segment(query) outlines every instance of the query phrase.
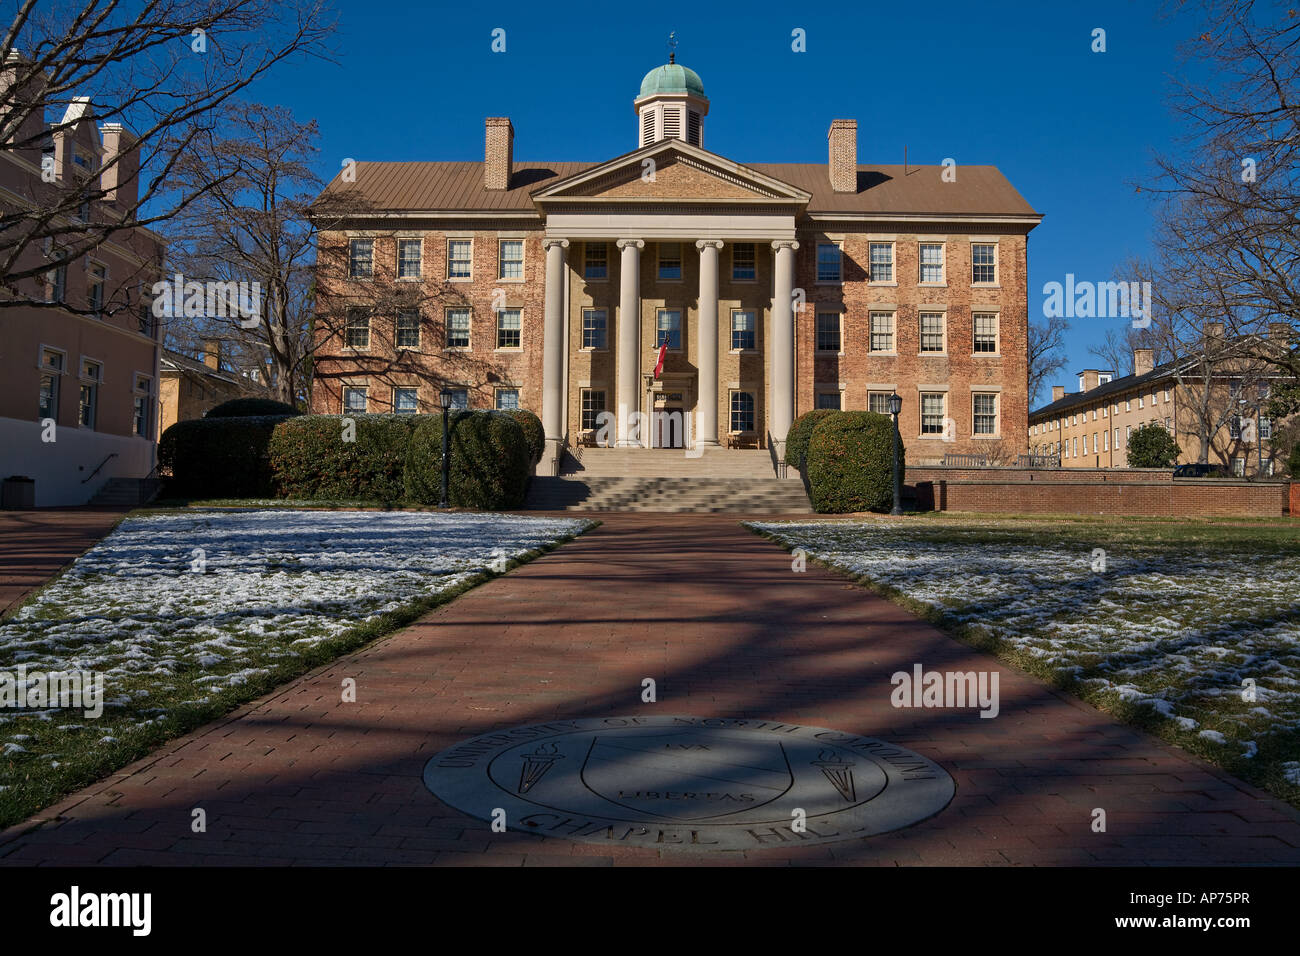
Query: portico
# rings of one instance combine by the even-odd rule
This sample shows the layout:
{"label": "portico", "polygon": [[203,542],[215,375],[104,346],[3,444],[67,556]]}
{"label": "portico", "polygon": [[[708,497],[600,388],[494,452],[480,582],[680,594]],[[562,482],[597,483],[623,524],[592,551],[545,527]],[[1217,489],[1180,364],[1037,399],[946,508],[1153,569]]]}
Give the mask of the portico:
{"label": "portico", "polygon": [[[702,451],[740,437],[749,444],[782,446],[794,413],[794,311],[796,219],[809,194],[676,139],[659,142],[549,186],[533,195],[546,223],[546,279],[542,419],[553,456],[567,445],[593,442],[592,412],[614,416],[613,443],[619,447],[658,447],[661,437],[651,425],[654,412],[682,412],[684,445]],[[652,377],[662,343],[669,343],[661,379]],[[610,335],[602,347],[589,326],[602,320]]]}

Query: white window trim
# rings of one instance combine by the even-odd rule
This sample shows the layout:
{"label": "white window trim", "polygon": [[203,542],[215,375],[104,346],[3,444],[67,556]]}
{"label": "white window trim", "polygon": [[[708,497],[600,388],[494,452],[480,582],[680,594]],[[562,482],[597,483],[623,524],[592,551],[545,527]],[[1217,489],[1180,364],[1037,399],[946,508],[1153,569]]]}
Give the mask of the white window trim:
{"label": "white window trim", "polygon": [[[1001,359],[1001,307],[982,307],[971,306],[971,358],[996,359]],[[976,331],[976,315],[993,315],[995,319],[995,350],[991,352],[975,352],[974,346]]]}
{"label": "white window trim", "polygon": [[[685,243],[668,240],[655,242],[655,258],[654,281],[660,283],[675,284],[684,282],[686,274],[685,263],[686,258]],[[678,244],[678,255],[677,259],[679,276],[675,278],[664,278],[661,274],[664,246],[670,244]]]}
{"label": "white window trim", "polygon": [[[918,356],[933,358],[946,357],[948,353],[948,313],[943,309],[920,307],[917,312],[918,346]],[[922,314],[927,315],[939,314],[942,322],[942,338],[943,342],[941,351],[926,351],[922,350],[923,339]]]}
{"label": "white window trim", "polygon": [[924,396],[931,394],[941,394],[943,398],[942,418],[945,420],[949,418],[949,386],[945,385],[917,385],[917,410],[918,414],[917,423],[918,427],[917,440],[926,441],[944,441],[944,431],[943,427],[938,433],[923,433],[924,421]]}
{"label": "white window trim", "polygon": [[[525,282],[527,278],[526,253],[526,240],[522,237],[498,237],[498,253],[497,257],[498,267],[497,279],[495,281],[515,284]],[[507,278],[502,275],[503,267],[505,263],[502,253],[503,244],[508,242],[517,243],[521,246],[520,267],[520,276],[516,278]]]}
{"label": "white window trim", "polygon": [[[1001,419],[1002,407],[1000,386],[979,386],[971,385],[971,439],[978,441],[1001,440]],[[994,395],[994,432],[990,434],[977,434],[974,429],[975,421],[975,399],[976,395]]]}
{"label": "white window trim", "polygon": [[[844,270],[843,261],[844,257],[842,241],[827,239],[819,239],[814,244],[814,273],[815,285],[830,286],[842,286],[844,282]],[[832,245],[836,247],[839,259],[839,278],[834,280],[824,280],[819,277],[820,249],[824,245]]]}
{"label": "white window trim", "polygon": [[[813,332],[814,336],[814,354],[821,356],[844,356],[845,337],[844,332],[844,313],[835,311],[821,311],[814,309]],[[817,347],[817,338],[818,334],[817,319],[821,315],[835,315],[839,318],[838,331],[839,348],[835,350],[825,350]]]}
{"label": "white window trim", "polygon": [[[899,285],[898,278],[899,274],[898,269],[897,244],[896,239],[868,238],[867,251],[867,286],[872,287],[895,287]],[[871,245],[886,245],[890,246],[892,280],[883,280],[879,281],[871,279]],[[843,276],[843,266],[841,257],[841,276]]]}
{"label": "white window trim", "polygon": [[[731,308],[727,311],[730,318],[728,333],[730,342],[735,331],[734,326],[734,315],[739,312],[748,313],[754,317],[754,348],[738,348],[732,347],[728,349],[729,353],[737,355],[748,354],[759,354],[762,349],[762,342],[758,332],[758,322],[759,310],[752,308]],[[843,344],[843,332],[841,328],[841,347]]]}
{"label": "white window trim", "polygon": [[[869,308],[867,314],[867,354],[877,356],[898,356],[898,314],[896,309],[878,308]],[[871,322],[873,314],[888,314],[891,318],[891,332],[893,348],[887,351],[872,349],[872,333]]]}
{"label": "white window trim", "polygon": [[[970,237],[969,260],[971,266],[970,277],[970,284],[972,288],[1001,288],[1000,250],[1001,240],[996,237]],[[994,278],[992,282],[976,282],[974,278],[974,259],[973,246],[978,245],[990,245],[994,245]]]}
{"label": "white window trim", "polygon": [[[610,282],[611,258],[609,247],[610,243],[606,241],[589,240],[583,243],[583,253],[581,279],[584,283],[593,284],[601,284]],[[602,246],[605,251],[605,276],[601,278],[593,278],[586,275],[588,250],[594,246]]]}
{"label": "white window trim", "polygon": [[[917,249],[917,286],[923,288],[944,288],[948,287],[947,278],[947,240],[937,240],[919,239]],[[940,263],[943,278],[937,282],[928,282],[921,279],[923,267],[921,247],[927,245],[937,245],[941,248]]]}
{"label": "white window trim", "polygon": [[[395,281],[404,282],[420,282],[424,280],[423,238],[418,237],[399,237],[395,237]],[[400,275],[402,259],[401,254],[401,244],[411,242],[418,243],[419,253],[417,260],[418,275],[414,277],[404,277]]]}
{"label": "white window trim", "polygon": [[[446,281],[462,283],[474,282],[474,238],[470,236],[447,236],[445,249],[446,255]],[[469,268],[470,276],[452,278],[450,271],[452,261],[451,252],[451,246],[452,242],[468,242],[470,247]]]}
{"label": "white window trim", "polygon": [[[347,253],[347,280],[354,282],[372,282],[375,278],[375,268],[376,238],[371,236],[349,236],[347,240],[348,244]],[[353,276],[351,272],[353,259],[352,247],[355,242],[371,242],[371,254],[370,258],[371,272],[369,276]]]}
{"label": "white window trim", "polygon": [[[473,309],[469,307],[444,307],[443,319],[444,331],[442,352],[467,352],[472,350],[473,344]],[[454,311],[464,311],[469,313],[469,344],[464,346],[447,346],[447,334],[450,330],[450,313]]]}
{"label": "white window trim", "polygon": [[[494,352],[501,353],[518,353],[523,352],[525,323],[524,318],[525,309],[522,307],[508,305],[504,308],[493,311],[494,321]],[[517,312],[519,316],[519,336],[520,344],[516,346],[499,346],[501,327],[501,316],[506,312]]]}
{"label": "white window trim", "polygon": [[605,345],[600,347],[580,345],[578,351],[589,353],[609,352],[608,344],[610,328],[609,307],[598,307],[594,306],[582,306],[579,311],[579,323],[578,336],[580,344],[585,333],[585,320],[587,312],[603,312],[605,316]]}
{"label": "white window trim", "polygon": [[745,243],[753,247],[754,254],[753,259],[753,265],[754,277],[746,279],[744,278],[736,278],[735,273],[735,254],[736,246],[741,243],[730,243],[730,249],[731,256],[730,261],[731,266],[730,271],[730,282],[737,284],[751,285],[757,283],[759,274],[758,265],[759,252],[758,251],[759,244],[756,242],[750,242]]}
{"label": "white window trim", "polygon": [[671,354],[679,354],[685,352],[687,345],[685,323],[686,310],[680,307],[676,308],[662,306],[655,309],[655,317],[653,345],[653,351],[657,354],[659,348],[658,341],[660,329],[658,323],[660,312],[675,312],[678,316],[678,329],[681,346],[675,349],[670,346],[666,351]]}

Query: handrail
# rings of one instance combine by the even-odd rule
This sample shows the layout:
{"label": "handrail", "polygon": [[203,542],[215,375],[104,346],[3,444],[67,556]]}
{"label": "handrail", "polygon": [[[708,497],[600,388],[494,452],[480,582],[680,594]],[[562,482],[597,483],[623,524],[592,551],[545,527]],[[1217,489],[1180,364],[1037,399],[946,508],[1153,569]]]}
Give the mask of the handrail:
{"label": "handrail", "polygon": [[112,458],[118,457],[118,453],[110,453],[92,472],[89,476],[81,481],[82,484],[88,483]]}

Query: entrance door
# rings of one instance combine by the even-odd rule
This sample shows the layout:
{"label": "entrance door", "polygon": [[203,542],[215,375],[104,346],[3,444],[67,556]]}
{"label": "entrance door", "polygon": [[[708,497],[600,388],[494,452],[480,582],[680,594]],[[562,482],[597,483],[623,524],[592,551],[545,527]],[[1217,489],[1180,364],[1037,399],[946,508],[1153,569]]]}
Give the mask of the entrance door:
{"label": "entrance door", "polygon": [[682,406],[666,406],[655,409],[652,425],[652,446],[658,448],[685,448],[685,422]]}

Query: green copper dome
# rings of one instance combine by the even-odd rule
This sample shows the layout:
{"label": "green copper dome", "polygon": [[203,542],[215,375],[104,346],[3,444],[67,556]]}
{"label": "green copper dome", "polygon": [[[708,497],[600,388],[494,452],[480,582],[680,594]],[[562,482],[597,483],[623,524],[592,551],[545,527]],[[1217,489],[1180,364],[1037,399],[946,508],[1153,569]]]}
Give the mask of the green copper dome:
{"label": "green copper dome", "polygon": [[704,93],[701,78],[692,70],[673,62],[659,67],[647,73],[642,82],[638,99],[648,96],[667,93],[684,94],[692,94],[703,97]]}

